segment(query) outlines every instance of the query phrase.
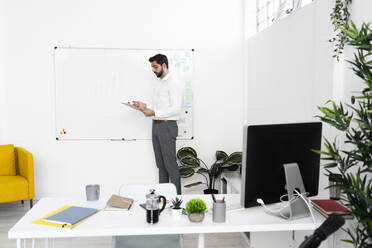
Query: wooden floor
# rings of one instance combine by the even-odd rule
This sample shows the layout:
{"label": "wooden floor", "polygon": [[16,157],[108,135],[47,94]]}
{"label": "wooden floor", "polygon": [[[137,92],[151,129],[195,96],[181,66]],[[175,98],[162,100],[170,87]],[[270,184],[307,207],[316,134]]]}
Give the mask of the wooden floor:
{"label": "wooden floor", "polygon": [[[0,203],[0,248],[16,248],[16,241],[8,239],[8,231],[29,209],[29,201],[25,201],[24,206],[20,202]],[[228,247],[237,248],[245,248],[249,247],[242,233],[224,233],[222,234],[207,234],[205,237],[205,244],[207,248],[224,248]],[[98,238],[80,238],[58,239],[55,240],[55,248],[111,248],[111,238],[105,237],[100,237]],[[192,234],[184,235],[184,248],[190,248],[197,247],[197,235]],[[35,248],[44,247],[44,240],[35,240]],[[27,243],[27,247],[31,247],[31,242]]]}

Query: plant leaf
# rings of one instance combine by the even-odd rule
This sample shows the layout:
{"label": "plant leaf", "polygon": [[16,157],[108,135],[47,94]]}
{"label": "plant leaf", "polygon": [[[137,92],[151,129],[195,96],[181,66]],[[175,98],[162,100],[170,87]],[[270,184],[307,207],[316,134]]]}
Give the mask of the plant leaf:
{"label": "plant leaf", "polygon": [[195,168],[199,167],[200,166],[200,162],[197,158],[192,155],[185,155],[179,159],[180,164],[184,167]]}
{"label": "plant leaf", "polygon": [[184,186],[186,188],[190,188],[198,185],[203,184],[203,183],[199,181],[199,182],[192,183]]}
{"label": "plant leaf", "polygon": [[195,173],[194,169],[189,167],[179,167],[179,170],[181,178],[187,178],[193,176]]}
{"label": "plant leaf", "polygon": [[187,155],[191,155],[195,157],[196,158],[197,158],[197,154],[195,150],[191,147],[184,147],[180,149],[177,152],[177,157],[179,160],[183,157]]}
{"label": "plant leaf", "polygon": [[217,161],[222,160],[226,160],[226,159],[228,156],[226,152],[222,151],[216,151],[216,159]]}

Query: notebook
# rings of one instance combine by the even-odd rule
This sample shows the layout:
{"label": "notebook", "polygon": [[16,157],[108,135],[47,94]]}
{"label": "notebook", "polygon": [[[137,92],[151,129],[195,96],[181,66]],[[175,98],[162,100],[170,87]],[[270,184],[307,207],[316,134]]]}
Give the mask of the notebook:
{"label": "notebook", "polygon": [[71,226],[92,215],[99,211],[98,210],[98,209],[83,207],[71,206],[62,211],[55,214],[44,219],[45,222],[53,223],[58,224],[65,225],[69,225]]}
{"label": "notebook", "polygon": [[345,219],[351,219],[354,217],[350,214],[349,210],[337,202],[338,201],[327,199],[323,199],[319,200],[311,200],[311,202],[315,209],[319,212],[326,217],[328,217],[330,214],[335,213],[342,215]]}
{"label": "notebook", "polygon": [[349,212],[349,210],[334,200],[324,199],[326,200],[311,200],[311,201],[315,208],[318,208],[323,211],[327,214],[335,213],[342,214],[348,214]]}
{"label": "notebook", "polygon": [[108,201],[107,200],[107,205],[105,208],[105,210],[129,210],[131,207],[133,203],[133,199],[119,196],[117,195],[112,195]]}

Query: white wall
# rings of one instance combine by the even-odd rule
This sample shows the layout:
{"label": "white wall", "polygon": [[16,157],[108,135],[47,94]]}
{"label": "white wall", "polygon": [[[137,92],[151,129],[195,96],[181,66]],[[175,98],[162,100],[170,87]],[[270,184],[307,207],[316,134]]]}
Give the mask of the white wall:
{"label": "white wall", "polygon": [[211,165],[216,149],[222,149],[229,153],[240,150],[242,145],[243,103],[243,62],[242,48],[243,2],[239,0],[161,0],[157,1],[83,0],[52,1],[48,0],[4,0],[1,19],[6,25],[1,41],[4,45],[5,55],[0,68],[6,64],[8,68],[7,93],[6,106],[7,114],[1,114],[7,128],[2,143],[12,143],[24,147],[33,153],[35,162],[35,178],[36,198],[55,195],[62,196],[83,196],[84,185],[91,183],[101,183],[103,194],[109,194],[117,190],[121,183],[150,183],[158,181],[151,141],[124,142],[92,141],[57,142],[54,136],[54,86],[52,48],[56,46],[145,48],[195,48],[194,141],[178,141],[177,147],[191,145],[196,148],[202,159]]}
{"label": "white wall", "polygon": [[248,118],[248,123],[257,123],[262,122],[273,123],[278,123],[309,120],[311,101],[311,87],[314,75],[314,58],[315,54],[307,51],[309,50],[314,51],[315,40],[314,33],[314,19],[305,17],[314,15],[314,6],[309,6],[296,12],[292,15],[265,30],[248,40],[248,110],[247,114]]}
{"label": "white wall", "polygon": [[[329,1],[316,1],[298,10],[289,16],[256,35],[248,40],[248,83],[246,94],[247,110],[245,122],[249,124],[268,123],[281,123],[315,121],[314,115],[318,114],[317,106],[322,105],[332,97],[333,74],[332,45],[326,41],[332,36],[332,29],[329,19],[329,15],[332,5]],[[321,169],[319,196],[328,196],[328,190],[322,190],[328,183]],[[324,124],[323,135],[329,133],[329,128]]]}
{"label": "white wall", "polygon": [[256,6],[256,1],[248,0],[243,0],[244,2],[244,39],[249,39],[247,38],[251,37],[256,34],[257,30],[257,20],[256,15],[257,11]]}
{"label": "white wall", "polygon": [[[344,70],[343,77],[340,81],[341,87],[341,92],[343,92],[339,94],[339,99],[349,104],[350,104],[350,97],[354,94],[351,92],[363,89],[365,85],[362,80],[357,77],[350,68],[352,66],[347,62],[343,61],[337,65]],[[372,15],[371,11],[372,7],[372,1],[366,0],[359,0],[361,1],[356,1],[351,4],[350,9],[350,15],[351,13],[350,19],[356,24],[359,29],[363,22],[368,23],[372,23]],[[347,45],[344,51],[344,60],[353,60],[355,50]]]}
{"label": "white wall", "polygon": [[326,41],[331,35],[331,27],[329,23],[329,12],[330,4],[319,1],[315,1],[275,24],[248,40],[248,58],[249,68],[247,97],[248,101],[247,123],[255,123],[308,121],[313,120],[313,115],[317,112],[316,105],[322,103],[331,96],[332,88],[332,73],[328,70],[332,69],[332,45]]}
{"label": "white wall", "polygon": [[[5,68],[3,67],[1,68],[0,69],[0,144],[2,144],[3,143],[4,131],[5,120],[4,119],[5,113],[4,115],[5,109]],[[4,65],[5,64],[1,61],[4,59],[4,50],[3,41],[4,40],[0,39],[0,65]],[[0,37],[4,37],[4,21],[1,17],[0,20]],[[3,3],[1,0],[0,5],[0,16],[4,15],[3,14]]]}

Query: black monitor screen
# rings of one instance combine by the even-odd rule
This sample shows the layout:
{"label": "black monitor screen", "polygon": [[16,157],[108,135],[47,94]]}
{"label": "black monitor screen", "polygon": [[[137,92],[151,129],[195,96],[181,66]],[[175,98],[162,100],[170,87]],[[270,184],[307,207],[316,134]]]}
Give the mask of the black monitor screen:
{"label": "black monitor screen", "polygon": [[322,124],[319,121],[310,123],[277,124],[267,125],[252,125],[244,127],[244,137],[242,179],[242,205],[245,207],[257,206],[256,198],[260,198],[266,203],[270,203],[279,202],[281,196],[287,193],[285,186],[285,177],[283,164],[292,163],[297,163],[299,167],[306,191],[311,196],[318,195],[319,173],[320,155],[310,150],[313,149],[320,150],[321,146],[321,136]]}

